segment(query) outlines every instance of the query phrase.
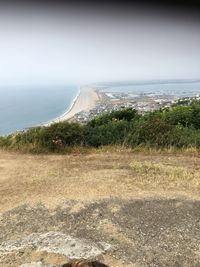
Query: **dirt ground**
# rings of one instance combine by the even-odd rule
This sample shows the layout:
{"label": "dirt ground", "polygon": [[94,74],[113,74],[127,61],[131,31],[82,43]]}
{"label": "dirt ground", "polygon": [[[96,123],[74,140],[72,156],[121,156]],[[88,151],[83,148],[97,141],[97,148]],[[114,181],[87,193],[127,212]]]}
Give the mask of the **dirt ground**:
{"label": "dirt ground", "polygon": [[[112,267],[123,266],[143,267],[178,266],[196,267],[200,265],[200,157],[194,153],[176,154],[168,152],[134,152],[127,150],[114,150],[92,151],[85,154],[59,155],[33,155],[10,152],[0,151],[0,267],[16,267],[26,263],[35,262],[36,266],[61,266],[71,257],[61,250],[55,249],[55,244],[61,244],[68,236],[89,242],[98,246],[108,244],[107,248],[102,250],[101,254],[93,256]],[[49,236],[44,241],[38,236],[43,235]]]}

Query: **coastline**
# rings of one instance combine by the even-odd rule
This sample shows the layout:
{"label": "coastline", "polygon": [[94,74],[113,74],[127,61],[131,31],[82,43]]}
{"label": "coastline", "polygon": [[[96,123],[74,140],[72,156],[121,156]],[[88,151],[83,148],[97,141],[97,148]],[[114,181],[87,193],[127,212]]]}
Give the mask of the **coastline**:
{"label": "coastline", "polygon": [[96,104],[99,99],[99,96],[97,92],[95,87],[87,86],[83,86],[85,87],[81,87],[80,86],[79,93],[74,100],[71,106],[65,113],[58,117],[42,125],[44,126],[48,126],[54,123],[65,121],[66,121],[73,118],[75,114],[76,114],[82,111],[86,111],[86,112],[95,107]]}

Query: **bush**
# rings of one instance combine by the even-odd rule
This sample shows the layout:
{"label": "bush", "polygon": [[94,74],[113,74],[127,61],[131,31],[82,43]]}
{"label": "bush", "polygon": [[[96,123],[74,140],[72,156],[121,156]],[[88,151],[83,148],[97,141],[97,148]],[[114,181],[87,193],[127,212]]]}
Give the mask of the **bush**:
{"label": "bush", "polygon": [[129,109],[114,111],[110,113],[106,113],[92,120],[83,126],[77,123],[62,122],[53,124],[47,127],[38,127],[30,129],[28,131],[15,134],[4,137],[0,137],[0,147],[16,149],[24,151],[39,152],[46,152],[50,151],[55,152],[70,151],[70,148],[76,146],[86,146],[95,147],[111,145],[125,145],[130,147],[139,146],[162,148],[171,147],[182,148],[193,147],[200,148],[200,102],[194,102],[190,105],[186,106],[179,106],[169,109],[165,109],[147,113],[143,116],[138,114],[137,110]]}
{"label": "bush", "polygon": [[29,131],[19,133],[3,138],[0,142],[0,146],[10,147],[16,149],[24,150],[28,150],[29,147],[31,151],[33,150],[38,152],[40,151],[59,151],[63,150],[68,146],[82,145],[84,141],[83,128],[79,123],[73,123],[64,122],[60,123],[56,123],[51,125],[47,127],[38,127],[27,130]]}
{"label": "bush", "polygon": [[140,145],[157,146],[155,147],[163,146],[167,146],[166,139],[166,135],[172,130],[174,126],[172,124],[168,123],[161,118],[161,117],[156,114],[152,114],[142,118],[134,123],[132,129],[129,133],[126,140],[127,145],[134,146]]}
{"label": "bush", "polygon": [[85,140],[87,145],[96,147],[106,145],[123,144],[125,141],[127,135],[130,130],[131,126],[131,123],[135,120],[140,117],[137,112],[137,111],[129,108],[129,109],[120,110],[111,112],[112,113],[106,113],[94,119],[88,123],[85,127],[84,133],[85,135]]}
{"label": "bush", "polygon": [[57,150],[61,150],[66,147],[69,146],[82,145],[84,141],[83,130],[83,126],[77,123],[72,123],[64,122],[62,123],[55,123],[48,127],[44,127],[40,129],[39,135],[39,139],[37,140],[40,146],[47,148],[52,151]]}
{"label": "bush", "polygon": [[86,125],[84,135],[85,133],[85,140],[87,145],[97,147],[105,145],[123,144],[124,141],[129,131],[130,125],[127,121],[123,120],[118,121],[118,120],[114,121],[109,121],[108,123],[100,125],[97,125],[93,127],[89,125]]}

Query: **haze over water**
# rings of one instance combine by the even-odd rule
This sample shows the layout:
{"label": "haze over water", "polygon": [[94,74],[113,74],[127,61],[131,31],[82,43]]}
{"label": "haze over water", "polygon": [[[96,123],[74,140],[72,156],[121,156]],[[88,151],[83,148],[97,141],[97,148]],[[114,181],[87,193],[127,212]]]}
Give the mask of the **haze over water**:
{"label": "haze over water", "polygon": [[55,84],[80,84],[96,82],[131,80],[174,79],[200,79],[200,19],[192,13],[177,11],[170,11],[165,8],[158,9],[141,5],[127,5],[127,7],[117,8],[114,4],[110,6],[89,6],[83,3],[78,5],[70,5],[65,4],[61,5],[57,4],[53,6],[49,5],[36,4],[19,6],[20,5],[0,5],[0,86],[22,84],[30,85]]}
{"label": "haze over water", "polygon": [[72,84],[83,84],[113,81],[164,79],[200,79],[200,22],[199,17],[187,10],[183,12],[164,9],[140,5],[126,5],[122,8],[116,7],[115,3],[110,6],[86,5],[84,1],[79,4],[69,5],[65,3],[59,4],[57,0],[53,5],[43,5],[34,1],[30,4],[16,4],[1,4],[0,11],[0,134],[6,134],[13,131],[45,122],[59,116],[69,108],[78,91],[78,87],[65,85]]}

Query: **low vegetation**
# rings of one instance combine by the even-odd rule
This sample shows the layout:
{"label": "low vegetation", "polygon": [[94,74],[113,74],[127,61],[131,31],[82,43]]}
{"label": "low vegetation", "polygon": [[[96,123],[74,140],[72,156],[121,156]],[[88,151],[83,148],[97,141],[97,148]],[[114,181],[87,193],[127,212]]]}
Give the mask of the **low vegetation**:
{"label": "low vegetation", "polygon": [[86,201],[97,201],[111,196],[114,198],[125,198],[150,197],[191,196],[199,198],[200,186],[200,157],[195,155],[194,151],[183,151],[178,150],[176,154],[172,151],[168,150],[160,151],[152,149],[139,152],[134,152],[130,149],[111,146],[98,149],[89,149],[88,153],[84,154],[74,154],[66,155],[44,154],[34,155],[23,153],[4,151],[0,151],[0,185],[1,191],[0,210],[7,210],[24,203],[38,203],[39,201],[53,207],[63,204],[63,201],[69,200]]}
{"label": "low vegetation", "polygon": [[14,134],[4,137],[0,137],[0,147],[2,148],[33,152],[37,153],[42,152],[67,152],[73,147],[86,148],[107,146],[114,145],[123,146],[132,148],[139,147],[162,149],[173,147],[178,149],[183,148],[191,148],[200,149],[200,101],[195,101],[188,105],[178,105],[168,109],[163,109],[146,113],[142,115],[135,110],[131,109],[126,109],[109,113],[105,113],[84,125],[76,123],[62,122],[53,124],[47,127],[42,127],[32,128],[24,132]]}
{"label": "low vegetation", "polygon": [[187,184],[189,188],[195,188],[199,187],[200,183],[199,182],[199,170],[193,170],[186,168],[188,167],[170,165],[165,163],[160,162],[156,163],[151,161],[133,161],[130,165],[131,168],[140,181],[140,185],[141,183],[145,188],[153,185],[155,188],[164,186],[168,185],[168,188],[177,186],[177,188],[182,187]]}

